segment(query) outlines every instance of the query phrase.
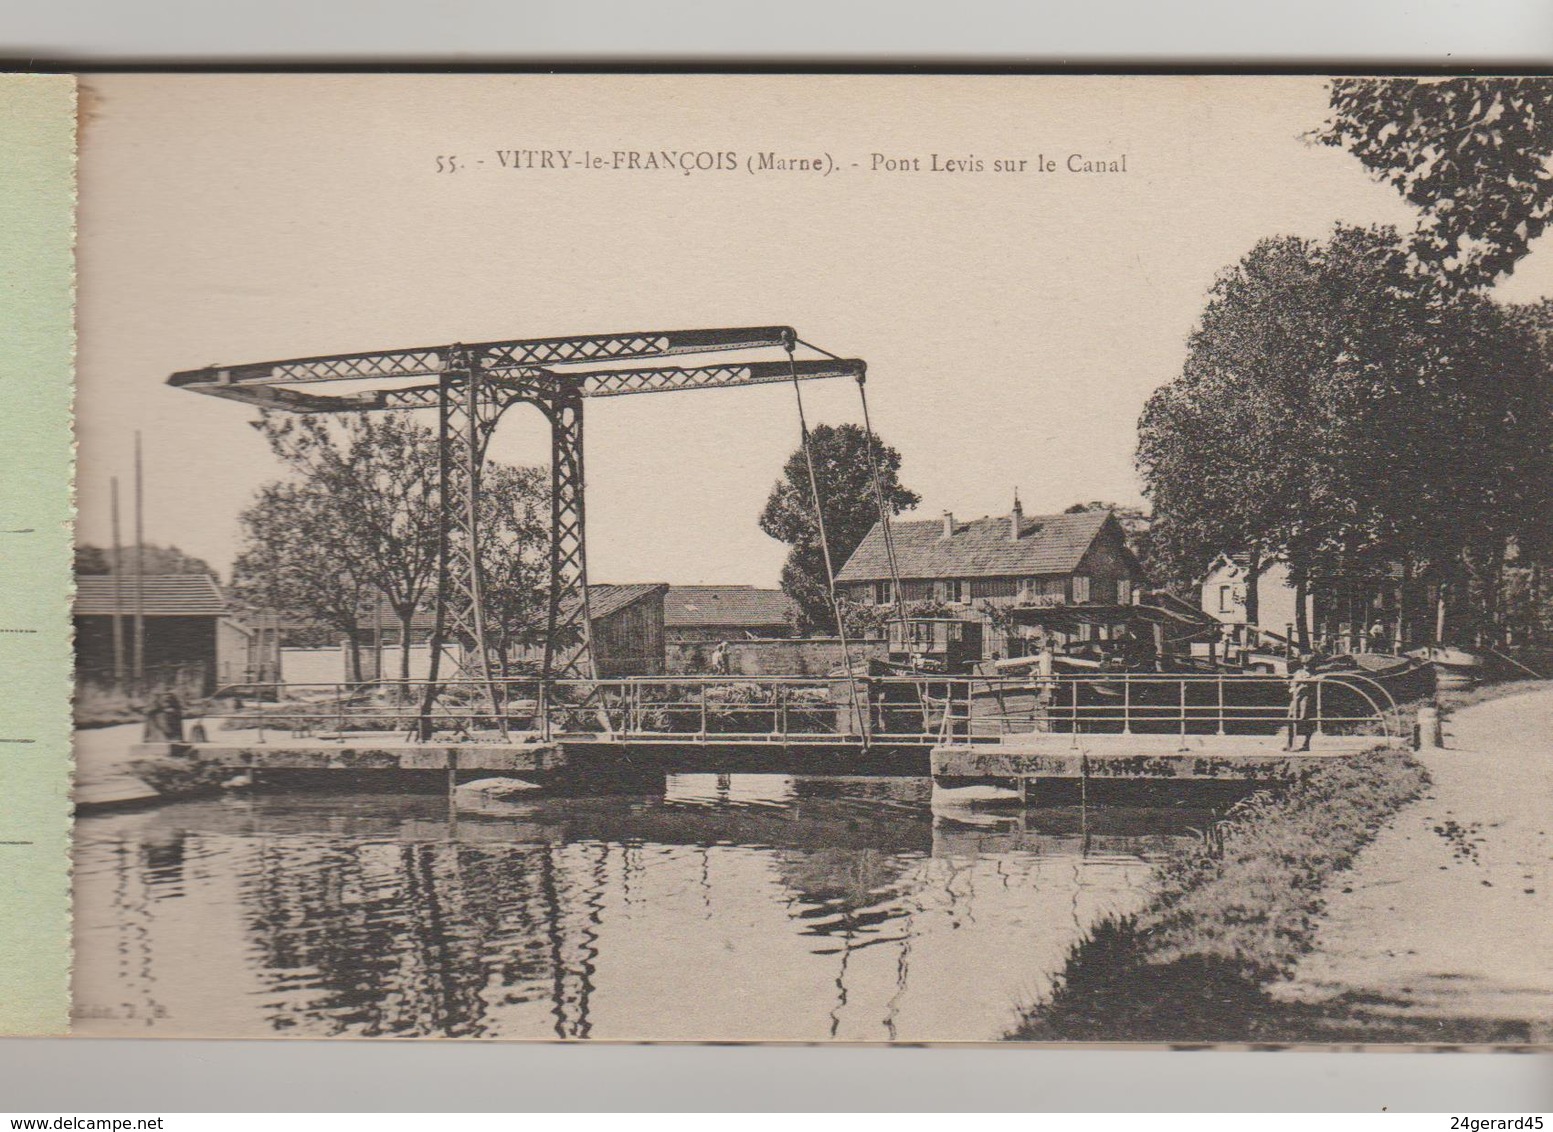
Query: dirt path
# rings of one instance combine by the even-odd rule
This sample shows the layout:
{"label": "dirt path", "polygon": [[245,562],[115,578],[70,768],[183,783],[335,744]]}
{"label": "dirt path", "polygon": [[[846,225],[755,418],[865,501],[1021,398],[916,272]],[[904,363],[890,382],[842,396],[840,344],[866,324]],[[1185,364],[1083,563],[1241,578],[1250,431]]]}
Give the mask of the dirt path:
{"label": "dirt path", "polygon": [[1420,1027],[1459,1031],[1459,1024],[1525,1024],[1529,1041],[1553,1038],[1553,712],[1553,690],[1542,689],[1462,708],[1446,726],[1447,749],[1419,752],[1434,781],[1430,794],[1408,808],[1366,849],[1330,896],[1314,949],[1289,982],[1271,989],[1281,999],[1360,1008],[1366,1015],[1391,1018]]}

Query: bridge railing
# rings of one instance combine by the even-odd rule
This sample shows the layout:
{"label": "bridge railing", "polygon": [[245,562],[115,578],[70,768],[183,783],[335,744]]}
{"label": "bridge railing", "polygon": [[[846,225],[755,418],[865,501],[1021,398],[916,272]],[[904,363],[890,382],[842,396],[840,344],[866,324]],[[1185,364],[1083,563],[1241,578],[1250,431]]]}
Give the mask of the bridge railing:
{"label": "bridge railing", "polygon": [[1392,736],[1400,732],[1397,705],[1382,685],[1358,673],[1315,676],[1305,689],[1298,719],[1290,680],[1268,675],[1212,674],[1096,673],[1029,677],[903,676],[869,677],[799,677],[687,676],[541,681],[534,678],[437,681],[400,681],[322,684],[265,683],[229,687],[216,694],[220,710],[203,712],[203,730],[240,731],[341,740],[375,734],[444,741],[599,740],[634,743],[907,744],[998,741],[1005,736],[1030,733],[1271,735],[1292,726],[1311,735],[1364,734]]}
{"label": "bridge railing", "polygon": [[1331,673],[1311,676],[1298,694],[1289,678],[1262,674],[1212,673],[1132,673],[1062,674],[1018,680],[963,678],[948,683],[949,698],[939,723],[942,742],[997,740],[1011,734],[1044,733],[1222,735],[1268,735],[1291,729],[1296,736],[1373,735],[1393,738],[1401,733],[1400,708],[1392,694],[1375,679],[1359,673]]}

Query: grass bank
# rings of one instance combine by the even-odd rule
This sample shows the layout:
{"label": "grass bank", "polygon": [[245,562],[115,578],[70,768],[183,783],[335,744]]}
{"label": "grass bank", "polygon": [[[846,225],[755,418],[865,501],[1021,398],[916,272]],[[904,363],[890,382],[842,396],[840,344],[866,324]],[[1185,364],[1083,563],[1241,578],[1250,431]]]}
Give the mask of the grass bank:
{"label": "grass bank", "polygon": [[1238,804],[1194,845],[1175,851],[1160,865],[1150,905],[1134,916],[1102,920],[1072,950],[1047,1000],[1028,1010],[1009,1037],[1020,1041],[1276,1042],[1312,1039],[1321,1021],[1271,999],[1263,988],[1288,972],[1310,945],[1322,906],[1322,892],[1399,809],[1420,796],[1429,783],[1426,771],[1404,750],[1386,748],[1316,766],[1278,794],[1260,792]]}
{"label": "grass bank", "polygon": [[1469,689],[1440,691],[1435,698],[1440,707],[1448,713],[1476,704],[1553,688],[1553,680],[1520,679],[1481,684]]}
{"label": "grass bank", "polygon": [[72,703],[74,726],[78,729],[102,727],[141,722],[144,718],[144,711],[124,693],[93,686],[85,686],[76,688]]}

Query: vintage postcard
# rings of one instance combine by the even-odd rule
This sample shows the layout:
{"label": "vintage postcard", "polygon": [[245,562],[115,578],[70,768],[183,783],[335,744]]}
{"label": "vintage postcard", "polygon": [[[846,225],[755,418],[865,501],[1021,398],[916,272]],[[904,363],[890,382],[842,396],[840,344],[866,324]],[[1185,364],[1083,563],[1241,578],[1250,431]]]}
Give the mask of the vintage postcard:
{"label": "vintage postcard", "polygon": [[79,79],[72,1028],[79,1035],[771,1041],[1540,1044],[1553,1026],[1553,749],[1553,250],[1553,79],[774,74],[138,74]]}

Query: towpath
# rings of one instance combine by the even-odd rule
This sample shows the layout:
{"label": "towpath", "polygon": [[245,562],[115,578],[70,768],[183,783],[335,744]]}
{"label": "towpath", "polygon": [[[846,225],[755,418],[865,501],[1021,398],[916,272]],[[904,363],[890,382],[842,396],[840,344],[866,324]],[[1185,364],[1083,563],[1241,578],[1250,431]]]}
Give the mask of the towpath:
{"label": "towpath", "polygon": [[1455,1040],[1462,1035],[1522,1035],[1522,1041],[1553,1038],[1553,689],[1544,687],[1460,709],[1446,724],[1446,749],[1419,752],[1434,782],[1426,797],[1406,808],[1336,881],[1311,953],[1288,982],[1272,989],[1279,999],[1332,1005],[1334,1017],[1362,1015],[1378,1022],[1390,1021],[1420,1040]]}
{"label": "towpath", "polygon": [[78,730],[74,734],[75,780],[75,802],[83,806],[118,804],[143,801],[157,797],[157,793],[132,773],[129,765],[133,757],[132,748],[141,741],[144,726],[136,723]]}

